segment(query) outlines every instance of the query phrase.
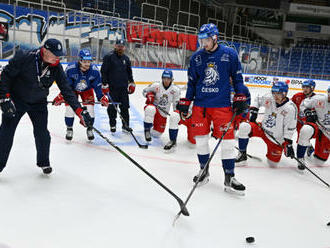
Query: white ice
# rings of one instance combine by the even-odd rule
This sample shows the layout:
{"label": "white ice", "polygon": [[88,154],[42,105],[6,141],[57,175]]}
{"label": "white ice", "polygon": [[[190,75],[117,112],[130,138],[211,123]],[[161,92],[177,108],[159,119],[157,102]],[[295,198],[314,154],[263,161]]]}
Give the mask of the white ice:
{"label": "white ice", "polygon": [[[92,142],[88,142],[84,128],[75,120],[73,141],[68,143],[65,139],[64,107],[49,106],[49,130],[52,136],[51,151],[51,164],[55,172],[49,176],[43,176],[35,161],[36,154],[31,123],[26,114],[19,124],[7,166],[0,176],[0,248],[107,248],[111,247],[175,248],[251,247],[260,248],[330,248],[330,227],[325,226],[330,220],[330,190],[310,173],[299,174],[296,170],[296,161],[283,157],[278,169],[268,168],[265,157],[265,146],[259,138],[251,139],[247,153],[262,158],[262,162],[249,159],[248,166],[236,168],[236,177],[247,186],[246,196],[242,197],[233,196],[223,191],[223,175],[219,150],[215,155],[210,168],[210,183],[196,190],[187,206],[191,217],[181,216],[173,228],[172,222],[179,209],[177,201],[116,150],[95,134],[97,138]],[[114,136],[110,134],[106,109],[97,105],[95,126],[135,160],[184,200],[192,188],[192,178],[199,171],[195,149],[188,146],[186,139],[186,127],[180,127],[177,150],[169,154],[163,152],[162,146],[168,141],[168,131],[159,139],[154,140],[148,150],[139,149],[130,136],[121,132],[121,121],[117,118],[117,132]],[[143,126],[142,122],[144,101],[141,92],[144,86],[140,84],[131,98],[131,125],[139,141],[144,144]],[[310,164],[310,168],[321,176],[325,181],[330,182],[329,160],[323,168]],[[50,101],[58,92],[57,86],[53,86],[49,97]],[[249,236],[255,237],[255,244],[247,244],[244,239]],[[216,140],[210,140],[211,150],[216,145]],[[252,95],[256,95],[257,89],[251,88]]]}

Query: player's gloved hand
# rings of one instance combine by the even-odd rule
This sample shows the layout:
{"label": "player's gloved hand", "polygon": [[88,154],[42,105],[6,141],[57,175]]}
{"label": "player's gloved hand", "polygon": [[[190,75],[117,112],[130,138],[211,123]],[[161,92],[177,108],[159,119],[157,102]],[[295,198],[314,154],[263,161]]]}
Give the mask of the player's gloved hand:
{"label": "player's gloved hand", "polygon": [[254,122],[255,123],[257,118],[259,109],[255,107],[250,107],[250,122]]}
{"label": "player's gloved hand", "polygon": [[313,109],[305,109],[304,112],[306,119],[307,122],[311,122],[315,123],[317,120],[318,119],[316,111]]}
{"label": "player's gloved hand", "polygon": [[238,115],[242,114],[248,107],[247,100],[246,96],[243,94],[235,94],[233,100],[233,111]]}
{"label": "player's gloved hand", "polygon": [[101,99],[98,100],[100,101],[102,106],[108,107],[109,103],[109,100],[107,96],[105,95],[103,95]]}
{"label": "player's gloved hand", "polygon": [[180,117],[184,120],[190,117],[189,112],[189,107],[191,103],[191,100],[190,100],[186,98],[180,98],[180,99],[176,107],[176,108],[180,113]]}
{"label": "player's gloved hand", "polygon": [[109,87],[109,85],[107,84],[102,84],[102,92],[105,96],[106,95],[110,92]]}
{"label": "player's gloved hand", "polygon": [[65,102],[65,101],[61,93],[59,93],[58,96],[55,97],[52,103],[52,105],[58,106]]}
{"label": "player's gloved hand", "polygon": [[16,111],[15,105],[14,104],[10,98],[9,94],[4,98],[0,98],[0,106],[3,113],[7,118],[11,118],[15,117]]}
{"label": "player's gloved hand", "polygon": [[295,156],[294,150],[292,144],[292,140],[286,139],[285,138],[285,142],[283,144],[284,149],[284,153],[286,157],[294,158]]}
{"label": "player's gloved hand", "polygon": [[155,99],[155,93],[153,92],[148,92],[146,95],[147,100],[146,98],[146,104],[153,104]]}
{"label": "player's gloved hand", "polygon": [[80,123],[85,127],[92,128],[93,126],[93,120],[88,112],[87,113],[86,107],[82,107],[84,108],[77,108],[75,112],[80,119]]}
{"label": "player's gloved hand", "polygon": [[130,82],[128,85],[128,94],[133,94],[135,92],[136,84],[134,82]]}

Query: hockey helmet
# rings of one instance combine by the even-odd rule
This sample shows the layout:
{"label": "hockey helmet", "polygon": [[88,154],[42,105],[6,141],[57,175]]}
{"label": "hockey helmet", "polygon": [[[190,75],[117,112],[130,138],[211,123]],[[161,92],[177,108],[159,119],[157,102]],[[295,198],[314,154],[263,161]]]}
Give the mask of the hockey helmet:
{"label": "hockey helmet", "polygon": [[288,91],[288,86],[285,82],[279,81],[277,82],[275,82],[272,87],[271,90],[273,92],[283,92],[287,93]]}
{"label": "hockey helmet", "polygon": [[90,60],[92,61],[93,59],[91,53],[89,49],[82,49],[81,51],[80,49],[79,56],[80,60]]}
{"label": "hockey helmet", "polygon": [[173,74],[171,70],[164,70],[162,74],[162,78],[168,78],[173,79]]}
{"label": "hockey helmet", "polygon": [[213,37],[214,35],[218,36],[219,34],[219,33],[218,29],[216,25],[212,23],[208,23],[210,24],[203,24],[200,29],[198,35],[198,39],[205,39],[209,37]]}
{"label": "hockey helmet", "polygon": [[316,85],[315,81],[311,80],[307,80],[302,83],[302,87],[309,87],[314,89]]}

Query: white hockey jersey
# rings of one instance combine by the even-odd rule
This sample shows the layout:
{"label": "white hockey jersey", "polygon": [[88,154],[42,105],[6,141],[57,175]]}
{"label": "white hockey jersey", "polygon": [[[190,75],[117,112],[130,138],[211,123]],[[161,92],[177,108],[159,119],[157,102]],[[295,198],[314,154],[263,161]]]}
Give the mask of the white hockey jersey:
{"label": "white hockey jersey", "polygon": [[[155,105],[160,107],[160,109],[164,109],[168,114],[172,103],[173,105],[173,110],[176,110],[176,106],[179,101],[181,95],[180,88],[175,85],[172,83],[169,88],[165,89],[162,83],[160,82],[156,82],[146,87],[143,91],[143,97],[144,95],[145,97],[148,92],[154,92],[155,94],[155,99],[154,103]],[[166,118],[166,113],[159,111],[162,116]]]}
{"label": "white hockey jersey", "polygon": [[305,109],[315,109],[318,118],[318,122],[317,124],[321,130],[327,137],[329,140],[330,138],[330,104],[328,101],[328,96],[326,95],[317,94],[309,98],[304,99],[300,106],[300,110],[302,114],[303,113]]}
{"label": "white hockey jersey", "polygon": [[[284,138],[292,140],[292,137],[296,129],[297,119],[297,109],[295,104],[290,100],[286,102],[278,107],[277,106],[272,94],[267,94],[262,96],[258,95],[254,100],[251,105],[251,107],[255,107],[259,109],[260,107],[264,107],[265,111],[262,122],[262,127],[273,136],[278,142],[282,144],[284,142]],[[272,139],[266,134],[271,141]],[[272,142],[276,143],[275,141]]]}

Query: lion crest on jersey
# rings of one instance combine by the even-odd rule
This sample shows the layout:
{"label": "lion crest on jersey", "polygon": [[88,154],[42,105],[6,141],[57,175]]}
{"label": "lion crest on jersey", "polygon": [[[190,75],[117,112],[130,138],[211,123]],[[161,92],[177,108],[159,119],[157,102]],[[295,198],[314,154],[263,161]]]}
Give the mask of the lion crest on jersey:
{"label": "lion crest on jersey", "polygon": [[76,89],[78,91],[83,91],[88,87],[87,84],[86,80],[85,79],[81,79],[79,82],[78,84],[77,82]]}
{"label": "lion crest on jersey", "polygon": [[168,95],[167,94],[163,94],[160,98],[159,103],[157,103],[161,106],[167,106],[169,102],[168,97]]}
{"label": "lion crest on jersey", "polygon": [[219,80],[219,74],[217,70],[217,67],[214,62],[209,62],[211,63],[208,63],[206,68],[205,71],[205,77],[203,83],[206,85],[204,86],[208,86],[216,84],[216,81]]}
{"label": "lion crest on jersey", "polygon": [[268,128],[271,128],[275,126],[276,124],[276,114],[272,113],[273,114],[268,115],[268,117],[265,122],[265,126]]}

